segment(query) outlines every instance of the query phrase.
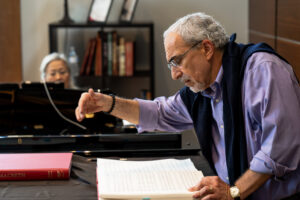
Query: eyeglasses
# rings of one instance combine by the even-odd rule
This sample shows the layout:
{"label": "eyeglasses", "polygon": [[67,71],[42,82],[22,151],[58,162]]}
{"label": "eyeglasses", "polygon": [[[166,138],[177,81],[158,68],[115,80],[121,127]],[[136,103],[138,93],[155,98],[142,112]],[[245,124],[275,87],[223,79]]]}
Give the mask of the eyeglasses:
{"label": "eyeglasses", "polygon": [[194,48],[199,44],[203,41],[202,40],[197,42],[193,45],[192,44],[192,48],[191,46],[187,51],[180,55],[172,57],[170,61],[167,64],[169,69],[171,70],[173,66],[174,67],[179,67],[180,64],[182,60],[187,54],[188,52]]}

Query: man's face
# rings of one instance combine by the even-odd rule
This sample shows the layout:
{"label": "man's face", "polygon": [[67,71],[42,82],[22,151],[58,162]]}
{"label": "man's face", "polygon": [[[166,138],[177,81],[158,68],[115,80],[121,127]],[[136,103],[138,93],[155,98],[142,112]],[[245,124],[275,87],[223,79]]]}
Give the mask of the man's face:
{"label": "man's face", "polygon": [[[211,67],[209,61],[208,63],[206,52],[201,42],[196,46],[192,48],[193,45],[188,45],[185,43],[180,35],[171,32],[165,39],[164,43],[166,54],[167,61],[175,60],[178,66],[174,67],[171,67],[171,74],[173,80],[179,80],[189,87],[193,92],[197,92],[202,91],[209,87],[211,83]],[[184,57],[181,59],[177,59],[178,57],[180,58],[184,53]]]}
{"label": "man's face", "polygon": [[64,87],[67,88],[69,87],[70,75],[68,68],[63,60],[55,60],[51,62],[50,62],[46,68],[45,79],[46,82],[62,82],[64,83]]}

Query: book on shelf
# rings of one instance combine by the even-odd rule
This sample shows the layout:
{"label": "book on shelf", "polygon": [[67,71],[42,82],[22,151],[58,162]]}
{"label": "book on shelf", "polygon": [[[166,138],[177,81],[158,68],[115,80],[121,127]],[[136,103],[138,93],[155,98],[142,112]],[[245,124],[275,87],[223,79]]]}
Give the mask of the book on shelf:
{"label": "book on shelf", "polygon": [[108,49],[106,50],[108,50],[107,57],[108,61],[107,74],[108,76],[112,76],[112,62],[113,56],[112,41],[112,32],[107,32],[107,45]]}
{"label": "book on shelf", "polygon": [[98,34],[96,40],[96,45],[95,62],[95,67],[94,65],[95,71],[95,76],[102,76],[102,39],[99,33]]}
{"label": "book on shelf", "polygon": [[108,39],[107,32],[101,31],[99,33],[102,40],[102,74],[105,76],[109,75],[108,74]]}
{"label": "book on shelf", "polygon": [[5,154],[0,154],[0,180],[38,180],[61,179],[69,179],[70,175],[71,161],[72,157],[72,153],[10,153]]}
{"label": "book on shelf", "polygon": [[194,165],[190,159],[179,160],[175,159],[167,159],[147,161],[130,161],[106,159],[97,158],[97,184],[98,198],[99,200],[112,199],[161,199],[167,200],[168,199],[192,200],[193,192],[188,191],[189,188],[197,184],[203,178],[203,173],[196,169]]}
{"label": "book on shelf", "polygon": [[125,69],[125,58],[126,60],[125,55],[125,38],[121,36],[119,39],[119,76],[124,76],[126,75],[125,72],[126,74]]}
{"label": "book on shelf", "polygon": [[118,57],[118,35],[116,31],[113,31],[112,34],[112,75],[114,76],[118,76],[118,64],[119,66]]}
{"label": "book on shelf", "polygon": [[90,50],[92,44],[92,40],[89,40],[89,41],[85,50],[84,58],[80,69],[80,76],[82,76],[86,74],[86,67],[88,63]]}
{"label": "book on shelf", "polygon": [[83,76],[87,75],[102,76],[133,76],[134,72],[134,60],[135,55],[134,48],[135,42],[130,40],[126,40],[124,36],[119,35],[117,31],[113,30],[114,31],[98,31],[97,36],[90,39],[87,46],[85,50],[84,58],[80,70],[80,75]]}
{"label": "book on shelf", "polygon": [[133,76],[134,70],[134,42],[130,41],[126,41],[125,44],[125,75],[128,76]]}
{"label": "book on shelf", "polygon": [[93,66],[94,66],[95,55],[96,43],[96,39],[94,38],[92,39],[91,40],[91,46],[89,51],[89,55],[88,62],[86,68],[85,75],[94,75],[94,70]]}

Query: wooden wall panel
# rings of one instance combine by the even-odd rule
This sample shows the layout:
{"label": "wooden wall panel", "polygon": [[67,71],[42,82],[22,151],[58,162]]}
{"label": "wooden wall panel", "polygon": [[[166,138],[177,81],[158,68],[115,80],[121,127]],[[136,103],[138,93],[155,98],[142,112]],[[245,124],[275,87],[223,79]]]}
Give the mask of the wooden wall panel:
{"label": "wooden wall panel", "polygon": [[261,32],[250,31],[249,37],[249,41],[251,41],[251,43],[255,43],[264,42],[268,44],[274,49],[275,49],[275,36],[270,35],[266,35],[259,33]]}
{"label": "wooden wall panel", "polygon": [[288,60],[293,67],[296,74],[300,79],[300,0],[263,0],[265,1],[257,0],[249,0],[249,41],[255,43],[263,41],[269,44],[281,55]]}
{"label": "wooden wall panel", "polygon": [[278,39],[277,42],[277,52],[281,55],[286,59],[287,59],[290,64],[292,65],[295,72],[299,80],[300,80],[300,43],[293,43],[291,42]]}
{"label": "wooden wall panel", "polygon": [[300,41],[300,0],[278,0],[278,13],[277,18],[278,16],[277,32],[278,36],[291,39],[291,40],[295,40]]}
{"label": "wooden wall panel", "polygon": [[1,3],[0,10],[0,83],[7,82],[18,82],[22,81],[22,70],[21,47],[21,36],[20,13],[20,0],[0,0],[0,5]]}
{"label": "wooden wall panel", "polygon": [[278,53],[285,57],[290,63],[293,67],[296,74],[299,79],[300,77],[300,0],[278,0],[277,25],[277,49]]}
{"label": "wooden wall panel", "polygon": [[275,0],[249,0],[249,29],[252,30],[266,34],[273,35],[275,34],[275,16],[276,12],[275,7],[276,7]]}

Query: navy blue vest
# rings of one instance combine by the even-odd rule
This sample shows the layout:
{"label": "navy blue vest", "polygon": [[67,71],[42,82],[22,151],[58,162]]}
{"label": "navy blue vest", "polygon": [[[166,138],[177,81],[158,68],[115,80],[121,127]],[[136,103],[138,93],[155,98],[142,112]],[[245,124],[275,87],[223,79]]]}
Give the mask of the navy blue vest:
{"label": "navy blue vest", "polygon": [[[230,184],[233,185],[236,180],[249,168],[248,164],[246,143],[242,102],[241,89],[244,74],[244,70],[248,59],[254,52],[268,52],[276,55],[282,59],[271,47],[264,43],[243,45],[235,43],[236,34],[233,34],[224,49],[224,54],[222,60],[223,71],[224,73],[221,85],[222,86],[223,104],[223,115],[224,125],[225,143],[226,161]],[[199,93],[192,92],[188,87],[185,87],[180,90],[180,94],[183,101],[189,112],[194,123],[194,126],[203,154],[208,161],[212,169],[216,172],[214,166],[211,153],[212,145],[212,118],[211,99],[203,96]]]}

